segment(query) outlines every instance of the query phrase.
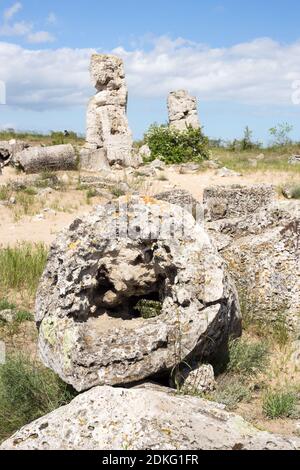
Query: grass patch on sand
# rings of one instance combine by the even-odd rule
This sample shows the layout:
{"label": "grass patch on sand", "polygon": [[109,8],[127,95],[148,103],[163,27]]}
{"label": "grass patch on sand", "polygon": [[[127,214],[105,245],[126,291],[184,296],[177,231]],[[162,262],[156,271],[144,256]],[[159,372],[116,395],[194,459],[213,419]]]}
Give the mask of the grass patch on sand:
{"label": "grass patch on sand", "polygon": [[35,244],[29,243],[23,243],[14,247],[8,247],[0,249],[0,287],[2,291],[9,290],[13,290],[20,291],[24,290],[34,294],[37,288],[41,276],[45,267],[48,251],[45,245],[40,243]]}
{"label": "grass patch on sand", "polygon": [[52,371],[29,359],[22,355],[13,355],[7,359],[6,363],[0,366],[0,441],[4,440],[25,425],[70,402],[75,397],[75,392],[63,382]]}

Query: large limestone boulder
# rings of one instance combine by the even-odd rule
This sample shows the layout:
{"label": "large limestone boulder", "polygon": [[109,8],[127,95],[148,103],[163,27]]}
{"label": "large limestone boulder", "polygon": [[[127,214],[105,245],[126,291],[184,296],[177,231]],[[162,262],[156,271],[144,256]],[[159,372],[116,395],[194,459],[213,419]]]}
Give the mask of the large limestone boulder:
{"label": "large limestone boulder", "polygon": [[92,55],[90,68],[91,80],[97,91],[96,95],[89,101],[87,112],[87,118],[86,149],[91,150],[104,149],[108,162],[112,165],[116,163],[126,166],[131,166],[132,160],[132,154],[133,138],[128,123],[126,114],[127,108],[127,98],[128,94],[126,82],[123,62],[121,58],[110,55],[101,55],[95,54]]}
{"label": "large limestone boulder", "polygon": [[21,168],[27,173],[38,173],[44,171],[68,171],[75,170],[78,165],[78,159],[77,154],[74,148],[70,143],[65,145],[57,145],[45,147],[31,147],[15,154],[13,160],[13,164]]}
{"label": "large limestone boulder", "polygon": [[236,292],[222,260],[213,246],[203,227],[196,223],[192,215],[177,206],[152,199],[135,197],[131,199],[122,198],[114,204],[97,207],[90,215],[74,221],[71,226],[60,234],[52,245],[47,265],[38,290],[36,304],[36,319],[39,330],[39,350],[44,363],[58,373],[62,379],[80,391],[99,385],[131,384],[144,378],[169,374],[173,367],[182,362],[189,363],[216,355],[226,347],[229,335],[238,336],[241,331],[239,303]]}
{"label": "large limestone boulder", "polygon": [[266,185],[262,185],[244,186],[240,185],[224,186],[216,186],[205,189],[203,200],[206,212],[206,221],[212,221],[231,218],[240,217],[252,214],[262,209],[271,207],[275,203],[276,197],[276,191],[273,185]]}
{"label": "large limestone boulder", "polygon": [[283,320],[292,328],[299,333],[300,329],[300,219],[299,214],[290,221],[282,220],[279,226],[271,227],[256,234],[245,234],[239,237],[227,247],[221,251],[223,257],[228,263],[229,269],[236,282],[240,297],[245,313],[256,319],[263,320],[267,317],[269,321]]}
{"label": "large limestone boulder", "polygon": [[0,141],[0,173],[2,168],[7,165],[10,164],[16,153],[17,153],[24,150],[24,149],[29,147],[29,144],[22,141],[18,141],[14,139],[13,139],[9,141]]}
{"label": "large limestone boulder", "polygon": [[161,388],[150,385],[143,388],[129,389],[98,387],[80,395],[68,405],[53,412],[24,427],[0,447],[1,450],[165,450],[300,450],[300,441],[297,437],[291,438],[277,436],[258,430],[238,416],[224,411],[221,406],[195,397],[180,396]]}
{"label": "large limestone boulder", "polygon": [[168,98],[168,102],[169,122],[170,127],[174,128],[180,131],[185,131],[189,126],[195,129],[199,129],[200,125],[197,108],[197,99],[189,95],[189,93],[185,90],[179,90],[170,93]]}
{"label": "large limestone boulder", "polygon": [[233,186],[226,188],[208,188],[204,194],[206,227],[222,256],[227,262],[229,270],[237,286],[244,313],[256,320],[284,321],[294,329],[300,332],[300,206],[299,202],[283,203],[276,201],[274,189],[269,185],[248,187]]}

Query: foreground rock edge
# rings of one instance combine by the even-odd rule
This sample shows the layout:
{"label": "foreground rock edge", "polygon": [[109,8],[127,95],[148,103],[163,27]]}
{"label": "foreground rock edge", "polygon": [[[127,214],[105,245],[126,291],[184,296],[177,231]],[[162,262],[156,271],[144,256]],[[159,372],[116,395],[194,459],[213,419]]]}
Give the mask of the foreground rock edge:
{"label": "foreground rock edge", "polygon": [[283,437],[260,431],[245,421],[240,416],[226,412],[221,405],[195,397],[177,395],[169,390],[150,384],[132,389],[97,387],[80,395],[69,404],[47,415],[24,427],[1,445],[0,450],[160,450],[300,450],[300,439]]}

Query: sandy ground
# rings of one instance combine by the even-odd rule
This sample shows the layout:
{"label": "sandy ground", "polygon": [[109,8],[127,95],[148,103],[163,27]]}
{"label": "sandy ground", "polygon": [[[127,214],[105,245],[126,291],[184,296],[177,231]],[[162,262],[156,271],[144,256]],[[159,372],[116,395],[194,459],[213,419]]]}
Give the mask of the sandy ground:
{"label": "sandy ground", "polygon": [[[94,205],[104,203],[102,198],[93,198],[91,204],[86,203],[86,193],[72,189],[62,192],[55,191],[50,195],[38,201],[40,207],[34,215],[24,215],[17,221],[14,207],[7,207],[0,205],[0,242],[1,246],[14,245],[22,241],[52,243],[57,233],[70,224],[76,217],[85,215],[91,211]],[[206,187],[216,185],[227,185],[236,184],[249,185],[263,183],[271,183],[277,186],[292,181],[294,177],[289,173],[268,172],[264,173],[258,172],[241,176],[221,178],[212,170],[196,174],[181,174],[172,168],[166,170],[162,173],[169,181],[161,181],[157,179],[149,178],[145,179],[140,189],[141,193],[153,195],[171,188],[175,186],[190,191],[197,200],[202,201],[203,192]],[[17,174],[12,168],[5,168],[0,179],[0,185],[5,184],[12,180],[24,179],[24,175]],[[78,174],[73,173],[70,177],[78,178]],[[40,219],[37,215],[43,215]]]}

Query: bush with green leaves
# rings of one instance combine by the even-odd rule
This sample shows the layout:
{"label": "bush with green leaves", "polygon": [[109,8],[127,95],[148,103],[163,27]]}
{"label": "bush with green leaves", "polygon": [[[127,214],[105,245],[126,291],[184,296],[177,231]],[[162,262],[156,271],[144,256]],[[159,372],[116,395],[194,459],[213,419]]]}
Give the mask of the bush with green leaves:
{"label": "bush with green leaves", "polygon": [[201,163],[204,160],[208,160],[210,155],[209,146],[209,140],[203,133],[202,129],[194,129],[190,127],[185,131],[180,131],[166,126],[153,124],[145,135],[145,142],[149,147],[151,151],[151,160],[159,159],[163,161],[167,164],[178,164],[193,161]]}
{"label": "bush with green leaves", "polygon": [[263,403],[263,411],[266,416],[271,419],[285,418],[289,418],[296,417],[297,401],[297,397],[296,393],[287,391],[270,391],[265,397]]}
{"label": "bush with green leaves", "polygon": [[230,375],[226,375],[218,382],[217,386],[216,391],[212,393],[211,399],[226,406],[227,410],[234,410],[239,403],[245,402],[249,402],[251,399],[251,390],[249,386],[237,377]]}
{"label": "bush with green leaves", "polygon": [[275,146],[282,147],[288,145],[292,143],[292,141],[289,135],[292,131],[294,127],[286,122],[283,122],[274,127],[269,130],[271,136],[273,137]]}
{"label": "bush with green leaves", "polygon": [[227,368],[228,372],[243,375],[249,377],[257,375],[259,373],[264,371],[268,363],[269,354],[267,345],[262,342],[257,342],[253,343],[243,339],[238,339],[231,342],[229,348],[229,354],[230,360]]}
{"label": "bush with green leaves", "polygon": [[74,398],[75,394],[74,390],[69,388],[60,378],[51,371],[22,355],[16,355],[8,358],[5,364],[0,366],[0,442],[8,437],[23,426],[68,403]]}

